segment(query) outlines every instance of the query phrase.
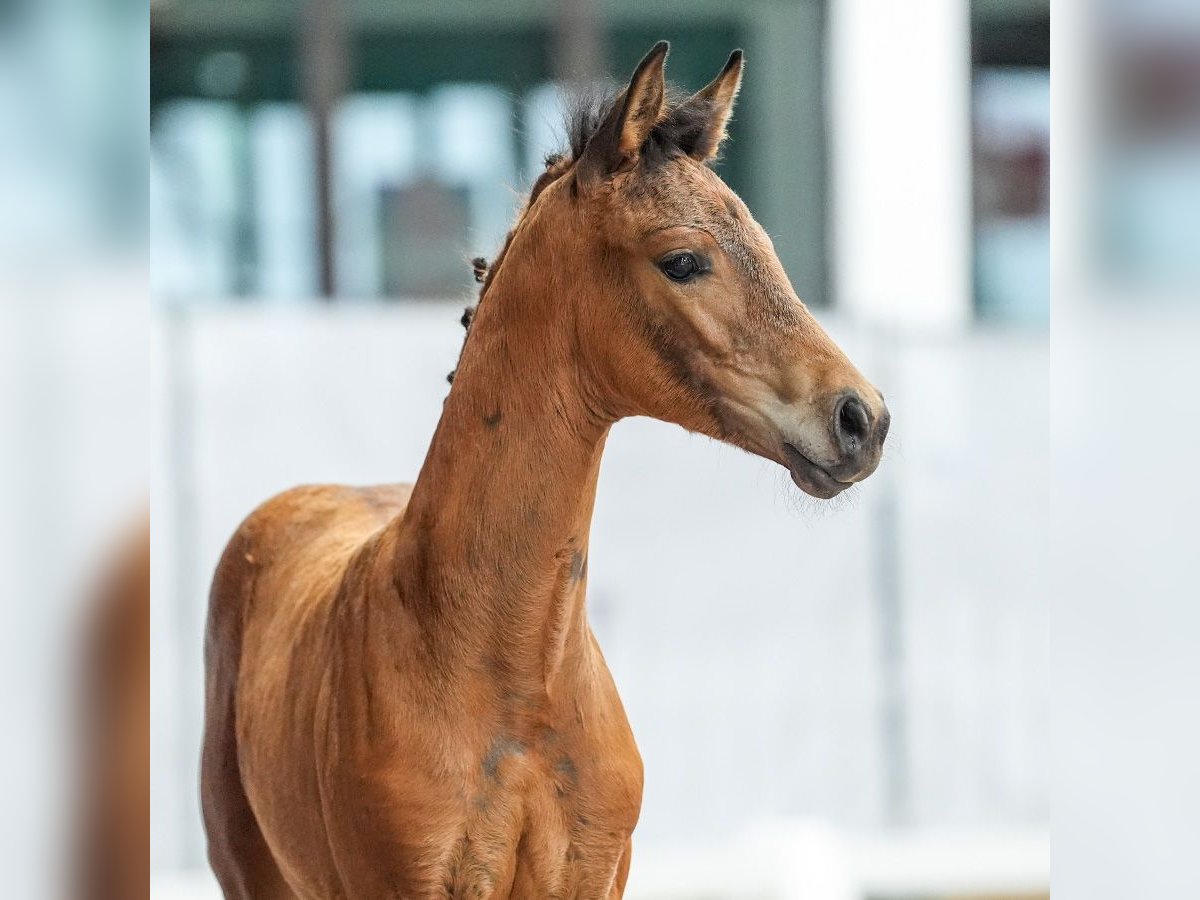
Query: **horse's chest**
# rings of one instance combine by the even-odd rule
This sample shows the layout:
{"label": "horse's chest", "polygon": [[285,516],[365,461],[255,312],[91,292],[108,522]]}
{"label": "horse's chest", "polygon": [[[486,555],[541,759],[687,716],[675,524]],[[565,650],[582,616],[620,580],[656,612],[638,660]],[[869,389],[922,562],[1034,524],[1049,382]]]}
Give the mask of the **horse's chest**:
{"label": "horse's chest", "polygon": [[469,800],[459,836],[447,855],[447,885],[450,896],[479,896],[608,898],[620,889],[628,862],[629,839],[640,808],[641,772],[639,759],[615,754],[604,760],[586,758],[576,749],[555,745],[550,748],[532,748],[505,737],[495,740],[482,761],[477,788]]}

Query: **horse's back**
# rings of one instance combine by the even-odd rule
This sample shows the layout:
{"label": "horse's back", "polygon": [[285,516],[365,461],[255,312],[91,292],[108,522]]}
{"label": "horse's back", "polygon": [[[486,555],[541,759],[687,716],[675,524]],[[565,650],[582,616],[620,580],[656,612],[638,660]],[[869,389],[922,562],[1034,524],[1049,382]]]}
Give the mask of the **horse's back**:
{"label": "horse's back", "polygon": [[[384,525],[404,512],[412,488],[408,485],[354,487],[325,485],[294,488],[265,502],[243,521],[224,550],[212,583],[206,645],[206,724],[203,795],[211,855],[240,870],[225,877],[246,886],[232,896],[285,897],[277,860],[328,856],[329,850],[319,829],[271,828],[281,820],[320,822],[312,805],[319,801],[314,746],[319,736],[320,696],[330,661],[335,598],[350,561]],[[247,843],[260,845],[258,861],[232,860],[222,848],[231,841],[245,847]],[[335,897],[334,885],[327,886],[317,891]]]}

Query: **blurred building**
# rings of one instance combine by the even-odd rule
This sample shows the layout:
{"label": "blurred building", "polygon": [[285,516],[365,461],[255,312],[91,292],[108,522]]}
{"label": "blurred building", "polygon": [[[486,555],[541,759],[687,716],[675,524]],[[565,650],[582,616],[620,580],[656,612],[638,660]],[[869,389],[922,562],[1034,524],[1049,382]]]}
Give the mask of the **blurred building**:
{"label": "blurred building", "polygon": [[974,291],[977,314],[986,321],[1010,321],[1043,327],[1048,324],[1050,305],[1050,25],[1049,2],[1013,3],[1002,0],[976,0],[972,24],[974,259]]}
{"label": "blurred building", "polygon": [[[544,155],[562,145],[562,83],[626,73],[650,44],[665,36],[673,41],[669,77],[691,90],[707,82],[734,45],[746,48],[750,68],[721,171],[769,231],[801,297],[817,307],[834,302],[839,275],[852,282],[857,266],[890,267],[836,257],[838,228],[865,234],[887,206],[912,216],[931,208],[941,228],[974,243],[960,253],[973,286],[948,290],[975,298],[950,320],[970,319],[972,309],[989,320],[1044,323],[1048,309],[1049,7],[1045,0],[981,0],[968,9],[931,0],[925,4],[941,21],[923,22],[919,7],[884,14],[864,0],[827,7],[821,0],[669,3],[664,0],[550,4],[529,0],[385,3],[362,0],[344,5],[338,88],[346,93],[332,113],[330,173],[336,294],[354,297],[455,296],[470,282],[461,260],[493,253]],[[153,184],[157,242],[155,284],[161,294],[181,298],[229,296],[311,297],[321,291],[319,186],[304,61],[305,21],[314,6],[254,0],[157,0],[152,19]],[[828,156],[847,119],[872,116],[872,97],[882,109],[872,119],[880,136],[843,128],[854,147],[883,138],[950,188],[971,177],[970,145],[976,190],[951,209],[903,184],[876,185],[868,175],[849,175],[870,187],[863,223]],[[858,65],[873,67],[871,79],[849,93],[837,91],[838,64],[828,65],[831,41],[859,49],[871,28],[879,33],[892,59],[853,49]],[[898,26],[933,45],[955,47],[949,56],[893,38]],[[887,220],[897,249],[914,228]],[[942,77],[942,102],[922,89]]]}
{"label": "blurred building", "polygon": [[[562,146],[562,103],[554,84],[571,77],[624,76],[652,43],[665,36],[673,41],[669,76],[692,90],[708,82],[734,47],[744,46],[761,77],[748,79],[740,107],[740,124],[721,170],[778,239],[781,257],[797,275],[799,292],[820,304],[826,296],[822,7],[820,3],[708,2],[684,4],[627,0],[611,4],[564,3],[560,8],[537,0],[455,1],[436,3],[348,3],[347,96],[336,113],[334,166],[339,293],[354,296],[436,296],[457,293],[469,280],[461,260],[497,249],[523,190],[541,168],[543,155]],[[297,51],[304,5],[210,0],[161,0],[154,7],[152,41],[155,178],[161,190],[155,212],[175,230],[157,274],[161,291],[181,295],[311,295],[316,292],[312,142]],[[580,20],[594,19],[590,41],[570,40]],[[405,229],[419,211],[427,224],[417,233]]]}

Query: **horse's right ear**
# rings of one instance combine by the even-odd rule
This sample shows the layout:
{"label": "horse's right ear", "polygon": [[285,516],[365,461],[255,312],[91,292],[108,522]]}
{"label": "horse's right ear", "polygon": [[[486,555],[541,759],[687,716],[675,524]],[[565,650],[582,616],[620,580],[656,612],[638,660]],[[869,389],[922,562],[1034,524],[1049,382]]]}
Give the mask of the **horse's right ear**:
{"label": "horse's right ear", "polygon": [[664,113],[666,92],[664,66],[669,47],[668,41],[659,41],[637,66],[628,86],[614,101],[611,111],[593,134],[581,156],[578,170],[584,178],[604,178],[628,169],[637,163],[641,148]]}
{"label": "horse's right ear", "polygon": [[692,157],[702,162],[708,162],[716,157],[726,136],[726,130],[741,83],[743,67],[743,52],[739,49],[732,53],[723,69],[709,85],[681,104],[676,114],[688,127],[679,137],[681,147]]}

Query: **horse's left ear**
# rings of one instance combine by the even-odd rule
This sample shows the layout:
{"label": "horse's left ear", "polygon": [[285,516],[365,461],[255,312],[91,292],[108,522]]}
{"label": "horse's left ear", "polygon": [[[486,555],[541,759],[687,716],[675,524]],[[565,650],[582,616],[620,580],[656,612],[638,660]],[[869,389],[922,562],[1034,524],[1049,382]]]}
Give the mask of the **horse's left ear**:
{"label": "horse's left ear", "polygon": [[743,53],[741,49],[733,51],[723,69],[710,84],[683,103],[675,114],[683,123],[693,123],[680,138],[681,147],[691,156],[700,161],[709,161],[717,155],[721,144],[726,137],[726,130],[741,83],[743,67]]}
{"label": "horse's left ear", "polygon": [[664,65],[669,48],[667,41],[659,41],[638,65],[627,88],[619,95],[608,116],[600,125],[589,141],[580,161],[581,172],[602,178],[627,169],[637,163],[642,146],[664,113],[666,88],[665,84]]}

